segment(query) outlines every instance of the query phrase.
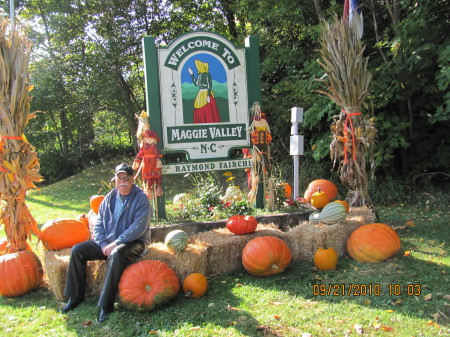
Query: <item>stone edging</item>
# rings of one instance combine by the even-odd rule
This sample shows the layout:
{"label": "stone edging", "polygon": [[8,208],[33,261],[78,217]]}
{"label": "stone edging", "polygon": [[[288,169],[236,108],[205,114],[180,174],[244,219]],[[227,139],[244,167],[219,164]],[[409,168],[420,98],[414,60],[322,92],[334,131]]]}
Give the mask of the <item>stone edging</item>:
{"label": "stone edging", "polygon": [[[165,236],[172,230],[180,229],[184,231],[189,235],[224,227],[226,226],[227,219],[222,220],[207,222],[195,222],[175,224],[163,227],[151,227],[151,242],[164,242]],[[283,231],[286,231],[290,228],[298,225],[301,221],[308,220],[309,214],[313,212],[312,210],[307,210],[300,212],[275,214],[273,215],[255,216],[259,224],[273,224]]]}

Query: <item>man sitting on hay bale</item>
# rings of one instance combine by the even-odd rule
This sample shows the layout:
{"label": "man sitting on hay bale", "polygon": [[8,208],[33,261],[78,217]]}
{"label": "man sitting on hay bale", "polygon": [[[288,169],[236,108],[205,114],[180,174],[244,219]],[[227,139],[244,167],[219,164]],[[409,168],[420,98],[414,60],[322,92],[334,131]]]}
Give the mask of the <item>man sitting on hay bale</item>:
{"label": "man sitting on hay bale", "polygon": [[86,278],[86,267],[87,261],[98,260],[108,260],[106,273],[98,303],[101,310],[97,321],[104,322],[109,318],[110,313],[114,311],[114,305],[119,281],[125,268],[143,254],[150,242],[150,235],[149,218],[150,206],[148,198],[142,189],[135,185],[132,167],[126,164],[120,164],[115,169],[115,175],[113,179],[116,187],[108,193],[100,206],[98,216],[95,223],[93,240],[86,241],[78,244],[72,248],[64,293],[69,299],[67,303],[60,311],[66,313],[74,309],[84,301]]}

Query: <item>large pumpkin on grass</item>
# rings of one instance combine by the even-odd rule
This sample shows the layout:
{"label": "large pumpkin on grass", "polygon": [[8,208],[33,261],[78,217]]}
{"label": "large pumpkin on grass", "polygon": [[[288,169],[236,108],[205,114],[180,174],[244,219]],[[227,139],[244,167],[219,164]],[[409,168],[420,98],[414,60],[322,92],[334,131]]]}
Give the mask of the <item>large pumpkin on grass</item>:
{"label": "large pumpkin on grass", "polygon": [[180,289],[180,282],[174,270],[164,263],[160,261],[152,260],[144,260],[128,266],[124,271],[121,277],[118,287],[119,298],[123,306],[129,310],[144,311],[150,311],[157,307],[165,304],[177,296]]}
{"label": "large pumpkin on grass", "polygon": [[42,265],[37,255],[33,252],[29,250],[26,250],[15,253],[0,255],[0,295],[3,296],[10,297],[19,296],[39,287],[42,283],[43,279],[43,270]]}
{"label": "large pumpkin on grass", "polygon": [[371,224],[363,225],[354,231],[349,238],[346,244],[347,253],[354,259],[360,262],[372,262],[374,263],[381,262],[393,256],[399,251],[401,244],[398,234],[388,225],[381,223],[373,223]]}
{"label": "large pumpkin on grass", "polygon": [[291,250],[283,240],[274,236],[262,236],[250,240],[243,249],[242,258],[242,262],[244,267],[247,272],[255,276],[263,277],[278,274],[282,272],[290,265],[292,258]]}
{"label": "large pumpkin on grass", "polygon": [[233,215],[233,216],[229,218],[226,224],[227,229],[231,231],[233,233],[239,235],[243,235],[255,232],[256,229],[258,224],[256,219],[252,216],[250,215],[244,216],[246,215]]}
{"label": "large pumpkin on grass", "polygon": [[104,200],[105,196],[103,195],[92,195],[90,199],[90,207],[96,214],[98,213],[101,202]]}
{"label": "large pumpkin on grass", "polygon": [[82,242],[89,240],[90,236],[89,228],[80,220],[64,218],[58,218],[56,219],[47,221],[42,227],[40,239],[44,246],[48,250],[59,250],[72,247],[76,244]]}
{"label": "large pumpkin on grass", "polygon": [[208,286],[208,282],[206,278],[203,274],[199,273],[192,273],[186,277],[183,281],[182,288],[186,298],[198,298],[203,296],[206,294]]}
{"label": "large pumpkin on grass", "polygon": [[328,180],[324,179],[318,179],[311,182],[308,187],[304,194],[304,198],[306,202],[310,202],[312,194],[319,191],[319,189],[326,194],[329,200],[330,201],[334,200],[337,196],[338,192],[337,186],[332,182]]}

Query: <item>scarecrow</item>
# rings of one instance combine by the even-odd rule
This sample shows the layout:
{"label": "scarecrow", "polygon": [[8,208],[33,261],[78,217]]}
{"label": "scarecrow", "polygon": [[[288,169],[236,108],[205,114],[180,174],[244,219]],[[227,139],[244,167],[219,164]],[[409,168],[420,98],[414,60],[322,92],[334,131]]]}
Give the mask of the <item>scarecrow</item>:
{"label": "scarecrow", "polygon": [[142,138],[140,145],[140,150],[133,163],[133,169],[137,170],[136,177],[142,169],[142,177],[144,184],[144,190],[150,199],[154,199],[156,195],[160,197],[163,193],[161,185],[162,171],[162,163],[160,158],[163,156],[159,154],[157,143],[159,139],[155,131],[148,129],[141,134]]}
{"label": "scarecrow", "polygon": [[262,112],[259,103],[255,102],[251,108],[252,120],[253,120],[249,128],[249,132],[251,136],[251,141],[253,145],[252,152],[252,168],[250,172],[251,178],[251,186],[249,194],[249,201],[252,202],[256,199],[257,186],[262,175],[264,181],[266,176],[270,170],[270,145],[272,138],[269,125],[267,119],[266,114]]}

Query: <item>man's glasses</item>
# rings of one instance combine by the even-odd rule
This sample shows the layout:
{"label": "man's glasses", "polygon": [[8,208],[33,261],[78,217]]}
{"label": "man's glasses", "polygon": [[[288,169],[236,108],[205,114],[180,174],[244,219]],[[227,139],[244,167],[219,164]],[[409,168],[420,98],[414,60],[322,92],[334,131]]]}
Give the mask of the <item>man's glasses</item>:
{"label": "man's glasses", "polygon": [[131,178],[129,177],[116,177],[118,181],[123,181],[127,182],[131,180]]}

